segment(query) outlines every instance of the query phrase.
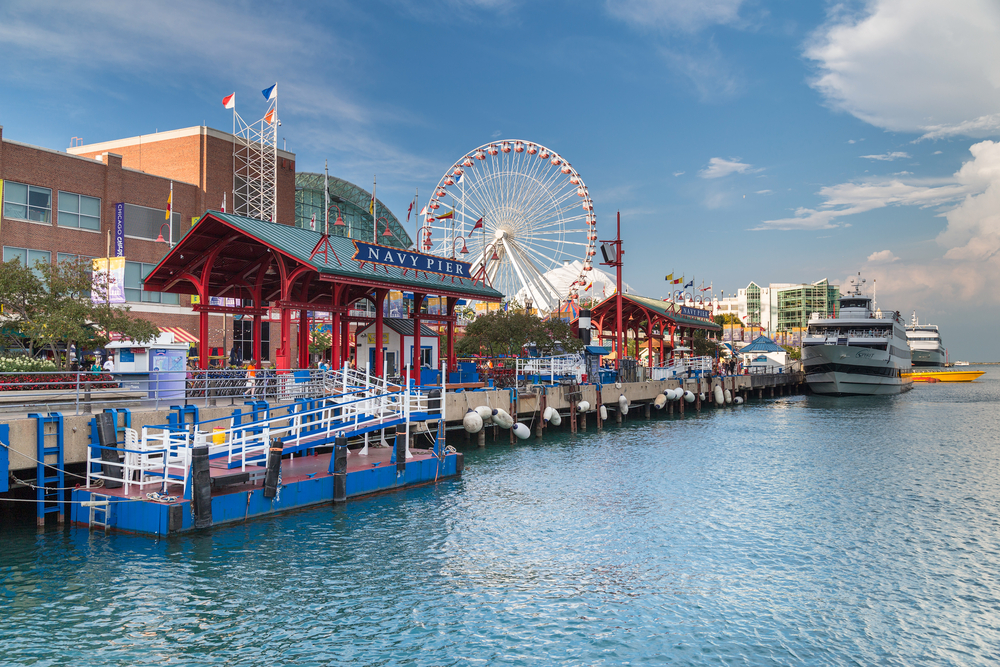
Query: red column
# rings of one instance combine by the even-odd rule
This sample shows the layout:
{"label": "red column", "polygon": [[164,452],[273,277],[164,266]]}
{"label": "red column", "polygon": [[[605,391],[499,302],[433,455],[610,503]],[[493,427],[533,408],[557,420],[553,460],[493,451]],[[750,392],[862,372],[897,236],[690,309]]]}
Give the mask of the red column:
{"label": "red column", "polygon": [[676,324],[672,323],[668,325],[670,338],[670,348],[671,346],[670,357],[671,361],[675,360],[674,359],[674,334],[676,330]]}
{"label": "red column", "polygon": [[[376,313],[375,324],[376,351],[375,356],[375,375],[378,377],[384,377],[383,336],[383,306],[389,290],[380,288],[376,290],[375,309]],[[362,366],[364,360],[357,360],[358,366]]]}
{"label": "red column", "polygon": [[414,327],[413,332],[413,343],[411,361],[411,367],[414,371],[414,376],[416,380],[416,384],[420,385],[420,378],[421,358],[420,354],[421,346],[421,311],[425,295],[414,292],[414,309],[412,317]]}
{"label": "red column", "polygon": [[649,368],[653,367],[652,338],[652,318],[647,314],[647,329],[646,333],[647,337],[647,365]]}
{"label": "red column", "polygon": [[350,362],[350,321],[349,316],[346,312],[341,321],[341,357],[340,362],[341,366],[346,362]]}
{"label": "red column", "polygon": [[280,337],[280,347],[277,352],[277,357],[275,367],[279,370],[288,370],[290,367],[290,343],[291,309],[281,305],[280,310],[280,326],[281,330]]}
{"label": "red column", "polygon": [[[447,314],[449,318],[447,325],[447,333],[448,343],[447,354],[448,372],[457,371],[457,358],[455,354],[455,310],[458,299],[455,297],[448,297],[447,303],[448,307]],[[442,378],[443,383],[447,382],[447,378]]]}
{"label": "red column", "polygon": [[309,367],[309,345],[310,335],[308,317],[308,311],[304,310],[300,310],[298,338],[298,365],[299,369],[304,369]]}
{"label": "red column", "polygon": [[[199,313],[199,367],[202,369],[208,369],[209,335],[209,314],[207,310],[201,310]],[[201,303],[206,306],[208,305],[208,296],[201,296]]]}

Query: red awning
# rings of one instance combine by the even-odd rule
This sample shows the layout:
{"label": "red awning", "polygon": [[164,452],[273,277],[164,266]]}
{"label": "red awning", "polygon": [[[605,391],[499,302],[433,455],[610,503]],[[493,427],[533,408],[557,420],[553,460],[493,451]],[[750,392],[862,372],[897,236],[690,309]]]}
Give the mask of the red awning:
{"label": "red awning", "polygon": [[159,327],[162,333],[172,333],[176,342],[193,343],[198,343],[198,338],[190,333],[186,330],[180,327]]}

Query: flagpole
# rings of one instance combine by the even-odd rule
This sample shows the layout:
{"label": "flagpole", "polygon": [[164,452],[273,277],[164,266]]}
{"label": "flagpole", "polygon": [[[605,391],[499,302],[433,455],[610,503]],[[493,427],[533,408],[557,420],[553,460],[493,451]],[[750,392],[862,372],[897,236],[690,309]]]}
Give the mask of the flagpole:
{"label": "flagpole", "polygon": [[420,230],[419,195],[419,189],[415,187],[414,210],[418,212],[414,215],[415,223],[415,230],[414,245],[416,250],[420,251],[421,247],[419,238]]}
{"label": "flagpole", "polygon": [[170,192],[169,199],[170,205],[167,212],[168,218],[168,244],[171,249],[173,247],[172,236],[172,226],[173,206],[172,201],[173,187],[173,183],[171,179],[170,186]]}
{"label": "flagpole", "polygon": [[376,176],[373,174],[373,186],[371,207],[371,211],[373,218],[373,244],[377,244],[377,232],[376,189]]}
{"label": "flagpole", "polygon": [[325,160],[324,171],[324,206],[325,210],[324,233],[328,236],[329,220],[329,204],[328,177],[328,160]]}

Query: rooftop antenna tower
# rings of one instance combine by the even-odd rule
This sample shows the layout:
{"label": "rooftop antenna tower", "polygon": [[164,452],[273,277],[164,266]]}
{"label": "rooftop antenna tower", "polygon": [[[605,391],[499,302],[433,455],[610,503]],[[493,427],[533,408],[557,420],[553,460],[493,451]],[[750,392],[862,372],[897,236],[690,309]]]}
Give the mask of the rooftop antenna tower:
{"label": "rooftop antenna tower", "polygon": [[233,105],[234,120],[233,171],[234,214],[242,216],[272,222],[277,221],[277,134],[280,124],[277,107],[277,83],[261,91],[268,103],[267,111],[259,121],[248,123],[239,115]]}

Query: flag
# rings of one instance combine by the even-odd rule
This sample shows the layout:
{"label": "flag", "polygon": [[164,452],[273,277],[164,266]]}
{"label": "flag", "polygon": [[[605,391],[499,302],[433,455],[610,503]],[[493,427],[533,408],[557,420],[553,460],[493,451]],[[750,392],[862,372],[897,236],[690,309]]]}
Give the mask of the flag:
{"label": "flag", "polygon": [[311,230],[315,231],[316,227],[316,217],[315,213],[311,215],[310,226]]}
{"label": "flag", "polygon": [[376,199],[376,194],[375,181],[373,177],[373,187],[369,209],[369,213],[374,217],[375,213]]}
{"label": "flag", "polygon": [[474,231],[483,227],[483,218],[481,217],[475,224],[472,229],[469,233],[470,238]]}
{"label": "flag", "polygon": [[585,286],[583,291],[590,291],[593,286],[593,281],[591,281]]}
{"label": "flag", "polygon": [[226,211],[226,193],[224,193],[223,201],[222,204],[221,208],[221,212],[225,213]]}
{"label": "flag", "polygon": [[413,206],[413,202],[411,201],[409,206],[408,209],[407,218],[407,222],[409,222]]}
{"label": "flag", "polygon": [[713,289],[711,283],[709,287],[704,287],[704,286],[700,288],[700,291],[705,291]]}
{"label": "flag", "polygon": [[451,210],[446,213],[436,216],[437,221],[438,220],[451,219],[454,217],[454,210]]}
{"label": "flag", "polygon": [[275,84],[270,87],[263,90],[262,93],[266,100],[270,101],[276,99],[277,93],[276,88],[277,84]]}
{"label": "flag", "polygon": [[671,284],[682,284],[684,280],[684,279],[683,275],[681,278],[677,279],[671,281]]}
{"label": "flag", "polygon": [[672,273],[665,275],[665,280],[669,282],[672,281],[673,281],[673,273]]}
{"label": "flag", "polygon": [[172,186],[170,193],[168,196],[168,200],[165,213],[165,220],[170,220],[172,205]]}
{"label": "flag", "polygon": [[228,96],[224,97],[222,101],[225,109],[235,109],[235,92]]}
{"label": "flag", "polygon": [[265,116],[264,120],[269,124],[273,123],[275,116],[275,109],[269,109]]}
{"label": "flag", "polygon": [[458,181],[457,179],[456,185],[460,185],[463,181],[464,177],[464,173],[460,175]]}
{"label": "flag", "polygon": [[692,287],[694,286],[693,280],[683,285],[683,288]]}
{"label": "flag", "polygon": [[422,208],[419,214],[420,215],[427,215],[428,210],[426,206]]}

